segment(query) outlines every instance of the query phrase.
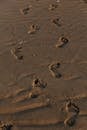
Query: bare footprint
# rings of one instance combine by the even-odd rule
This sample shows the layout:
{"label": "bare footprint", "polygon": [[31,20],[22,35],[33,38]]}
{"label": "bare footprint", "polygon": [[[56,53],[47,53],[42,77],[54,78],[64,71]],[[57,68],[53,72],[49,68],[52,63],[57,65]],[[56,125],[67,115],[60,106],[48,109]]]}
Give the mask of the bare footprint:
{"label": "bare footprint", "polygon": [[23,9],[20,9],[21,14],[26,15],[30,12],[28,11],[30,10],[32,6],[31,5]]}
{"label": "bare footprint", "polygon": [[[34,98],[36,98],[42,95],[46,96],[45,95],[45,94],[43,90],[41,90],[47,86],[47,83],[38,78],[35,78],[32,83],[32,89],[31,90],[27,90],[23,91],[23,95],[22,92],[20,96],[19,94],[21,93],[17,94],[17,98],[15,95],[14,99],[15,98],[12,102],[13,103],[17,103],[27,100]],[[18,97],[18,95],[19,95],[19,96]]]}
{"label": "bare footprint", "polygon": [[30,95],[28,95],[30,99],[32,98],[36,98],[43,94],[43,92],[41,88],[35,87],[37,88],[32,89],[32,91],[28,94]]}
{"label": "bare footprint", "polygon": [[50,4],[49,6],[49,10],[54,10],[59,6],[56,4]]}
{"label": "bare footprint", "polygon": [[22,56],[21,51],[22,47],[16,47],[12,49],[11,48],[11,53],[14,57],[14,58],[18,60],[22,60],[23,58],[23,54]]}
{"label": "bare footprint", "polygon": [[32,83],[32,88],[37,88],[35,87],[44,88],[47,86],[47,83],[42,80],[38,78],[35,78]]}
{"label": "bare footprint", "polygon": [[34,25],[31,25],[28,31],[28,34],[34,34],[39,30],[39,26],[32,24]]}
{"label": "bare footprint", "polygon": [[72,112],[78,114],[79,112],[80,111],[78,106],[74,103],[70,101],[69,100],[66,104],[65,109],[67,113]]}
{"label": "bare footprint", "polygon": [[62,36],[58,39],[57,45],[56,43],[56,48],[65,46],[69,41],[66,37]]}
{"label": "bare footprint", "polygon": [[74,103],[70,101],[69,101],[66,103],[65,110],[67,112],[67,116],[65,120],[64,121],[65,127],[67,125],[71,127],[72,126],[75,124],[78,114],[79,116],[79,111],[80,111],[78,106]]}
{"label": "bare footprint", "polygon": [[0,128],[3,130],[12,130],[10,129],[14,126],[11,124],[4,124],[3,121],[0,125]]}
{"label": "bare footprint", "polygon": [[55,18],[51,20],[52,22],[53,23],[58,26],[61,26],[60,19],[59,18]]}
{"label": "bare footprint", "polygon": [[77,115],[73,114],[69,115],[64,121],[64,125],[67,126],[72,127],[76,122]]}
{"label": "bare footprint", "polygon": [[53,63],[49,65],[49,71],[50,71],[52,76],[56,78],[60,78],[62,76],[59,71],[58,69],[60,68],[60,63],[58,61],[57,63]]}

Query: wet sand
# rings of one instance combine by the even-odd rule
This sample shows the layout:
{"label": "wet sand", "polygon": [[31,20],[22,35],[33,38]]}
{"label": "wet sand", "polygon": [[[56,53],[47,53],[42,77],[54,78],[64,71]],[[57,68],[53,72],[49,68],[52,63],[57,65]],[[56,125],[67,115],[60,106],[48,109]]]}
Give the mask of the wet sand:
{"label": "wet sand", "polygon": [[8,125],[13,125],[9,129],[16,130],[69,130],[87,130],[87,67],[87,17],[87,0],[1,0],[0,3],[0,130],[4,127],[9,130]]}

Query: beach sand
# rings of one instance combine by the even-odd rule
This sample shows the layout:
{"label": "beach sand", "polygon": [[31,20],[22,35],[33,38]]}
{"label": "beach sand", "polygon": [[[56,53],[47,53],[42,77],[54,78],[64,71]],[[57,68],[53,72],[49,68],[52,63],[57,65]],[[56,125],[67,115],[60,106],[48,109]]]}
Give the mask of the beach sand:
{"label": "beach sand", "polygon": [[[1,124],[0,126],[2,130],[2,124],[6,125],[7,123],[9,126],[11,122],[12,126],[12,130],[87,130],[87,1],[85,0],[0,0],[0,118]],[[66,103],[69,100],[74,103],[79,108],[79,112],[75,111],[73,113],[66,109]],[[68,117],[73,120],[72,127],[66,123]],[[76,109],[75,105],[73,109]],[[6,127],[6,130],[10,129]]]}

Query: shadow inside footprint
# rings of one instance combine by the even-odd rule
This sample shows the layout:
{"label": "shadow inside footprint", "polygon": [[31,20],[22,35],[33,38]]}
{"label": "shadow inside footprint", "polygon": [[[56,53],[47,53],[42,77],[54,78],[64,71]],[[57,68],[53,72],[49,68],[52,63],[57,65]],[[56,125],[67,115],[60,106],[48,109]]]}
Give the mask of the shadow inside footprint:
{"label": "shadow inside footprint", "polygon": [[69,100],[66,104],[66,109],[65,107],[67,113],[68,112],[72,112],[78,114],[79,112],[80,111],[78,106],[74,103],[70,101]]}
{"label": "shadow inside footprint", "polygon": [[50,4],[49,6],[49,10],[54,10],[59,6],[56,4]]}
{"label": "shadow inside footprint", "polygon": [[86,2],[87,4],[87,0],[83,0],[85,4]]}
{"label": "shadow inside footprint", "polygon": [[60,63],[58,62],[56,63],[50,64],[49,67],[49,71],[50,71],[52,76],[56,78],[61,78],[62,76],[58,69],[60,68]]}
{"label": "shadow inside footprint", "polygon": [[23,9],[20,9],[21,14],[26,15],[29,13],[30,7],[27,7]]}
{"label": "shadow inside footprint", "polygon": [[59,27],[61,26],[60,21],[60,19],[58,18],[53,19],[51,20],[52,22],[53,23]]}
{"label": "shadow inside footprint", "polygon": [[29,98],[38,98],[42,93],[42,89],[37,87],[35,88],[33,88],[29,94]]}
{"label": "shadow inside footprint", "polygon": [[29,29],[28,32],[28,34],[34,34],[41,28],[37,25],[32,24]]}
{"label": "shadow inside footprint", "polygon": [[77,116],[78,115],[72,115],[68,117],[67,117],[65,121],[64,122],[65,126],[73,127],[71,126],[75,125]]}
{"label": "shadow inside footprint", "polygon": [[23,60],[23,54],[22,56],[21,51],[22,47],[16,47],[12,49],[11,48],[11,53],[14,57],[15,59],[19,60]]}
{"label": "shadow inside footprint", "polygon": [[58,39],[57,45],[56,43],[56,48],[59,47],[64,47],[69,41],[66,37],[62,36]]}
{"label": "shadow inside footprint", "polygon": [[32,87],[34,88],[38,87],[41,88],[45,88],[47,85],[47,83],[46,83],[40,79],[38,78],[37,78],[33,80]]}
{"label": "shadow inside footprint", "polygon": [[71,127],[76,123],[76,120],[78,116],[80,110],[79,109],[79,108],[75,103],[71,102],[71,100],[67,102],[65,108],[65,109],[67,113],[67,117],[64,122],[65,126],[67,125]]}
{"label": "shadow inside footprint", "polygon": [[10,124],[5,125],[5,124],[0,128],[3,130],[12,130],[10,129],[14,126]]}

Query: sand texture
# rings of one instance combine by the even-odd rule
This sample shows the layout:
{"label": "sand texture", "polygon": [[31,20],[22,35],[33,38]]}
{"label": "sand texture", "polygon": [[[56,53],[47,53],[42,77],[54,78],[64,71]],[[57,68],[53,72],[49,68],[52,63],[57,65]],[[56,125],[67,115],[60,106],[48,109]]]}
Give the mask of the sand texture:
{"label": "sand texture", "polygon": [[87,130],[87,0],[0,0],[0,130]]}

